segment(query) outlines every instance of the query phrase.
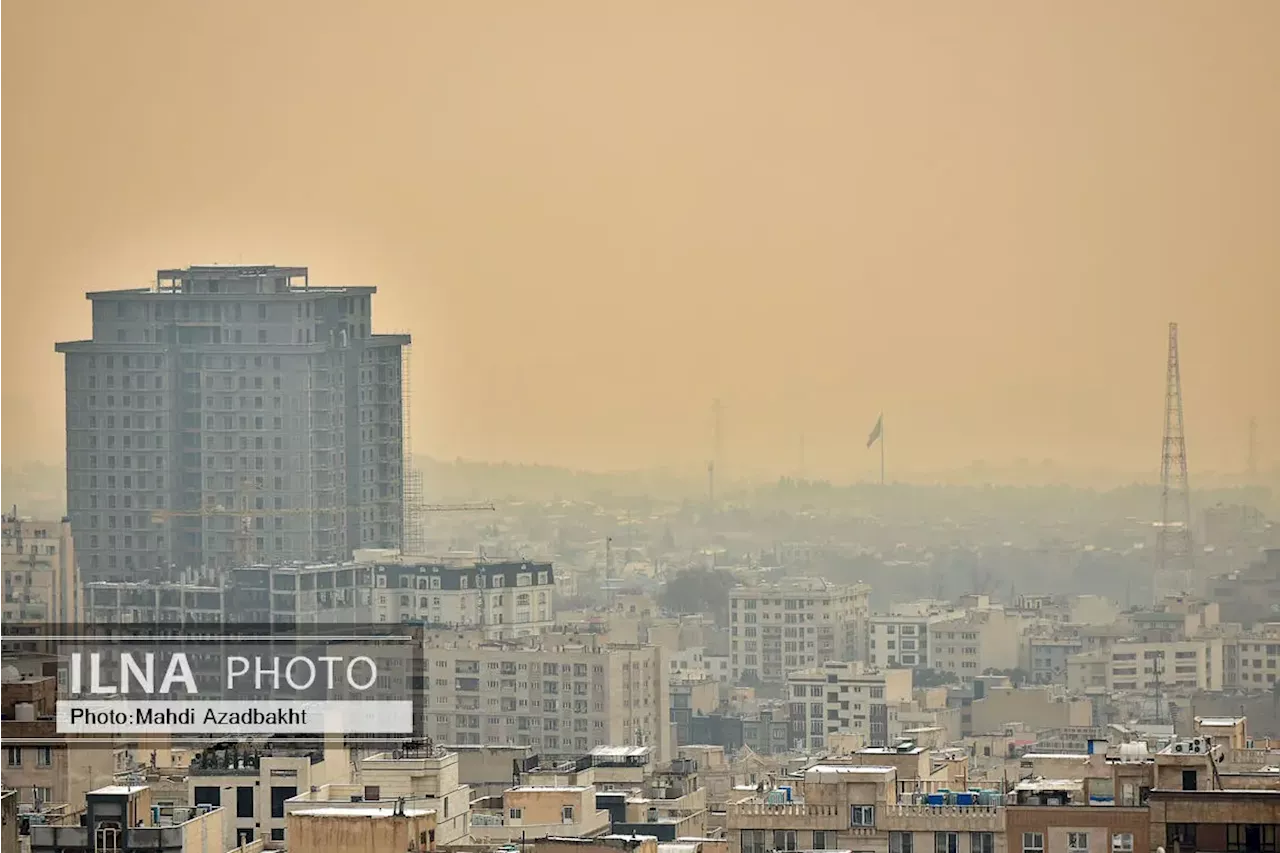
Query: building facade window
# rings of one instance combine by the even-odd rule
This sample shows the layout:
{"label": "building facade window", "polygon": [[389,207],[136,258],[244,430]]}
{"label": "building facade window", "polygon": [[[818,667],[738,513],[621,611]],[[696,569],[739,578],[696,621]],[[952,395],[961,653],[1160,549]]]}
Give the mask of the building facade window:
{"label": "building facade window", "polygon": [[1044,834],[1037,832],[1024,832],[1022,836],[1022,849],[1023,853],[1044,853]]}

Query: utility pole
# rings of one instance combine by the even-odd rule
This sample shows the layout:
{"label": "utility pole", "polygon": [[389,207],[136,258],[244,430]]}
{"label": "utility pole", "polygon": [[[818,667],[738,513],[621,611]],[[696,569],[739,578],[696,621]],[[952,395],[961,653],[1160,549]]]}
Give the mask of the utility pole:
{"label": "utility pole", "polygon": [[1177,323],[1169,323],[1168,344],[1161,470],[1161,516],[1156,538],[1153,598],[1157,603],[1164,592],[1187,592],[1190,585],[1193,562],[1190,507],[1182,396],[1181,389]]}
{"label": "utility pole", "polygon": [[1152,668],[1155,702],[1155,708],[1156,724],[1161,724],[1163,719],[1162,704],[1163,693],[1161,680],[1162,670],[1161,662],[1163,656],[1163,652],[1155,652],[1155,656],[1152,660]]}

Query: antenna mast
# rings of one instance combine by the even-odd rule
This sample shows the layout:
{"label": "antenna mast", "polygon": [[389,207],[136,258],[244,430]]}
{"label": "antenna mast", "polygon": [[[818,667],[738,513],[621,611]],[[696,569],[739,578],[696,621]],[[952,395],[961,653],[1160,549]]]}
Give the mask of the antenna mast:
{"label": "antenna mast", "polygon": [[1193,563],[1190,506],[1178,346],[1177,323],[1169,323],[1164,428],[1161,471],[1161,516],[1156,539],[1155,572],[1153,580],[1153,599],[1158,602],[1163,594],[1189,592]]}

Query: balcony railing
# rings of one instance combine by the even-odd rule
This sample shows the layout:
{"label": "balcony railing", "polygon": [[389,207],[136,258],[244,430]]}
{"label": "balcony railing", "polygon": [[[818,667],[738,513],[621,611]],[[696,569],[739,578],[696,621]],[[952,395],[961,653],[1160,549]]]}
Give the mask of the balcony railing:
{"label": "balcony railing", "polygon": [[776,803],[744,802],[727,805],[727,824],[732,828],[773,828],[776,821],[784,821],[787,829],[810,830],[848,830],[850,821],[850,814],[847,806],[804,803]]}
{"label": "balcony railing", "polygon": [[877,827],[881,829],[905,831],[927,830],[935,828],[976,831],[995,831],[1003,828],[1005,811],[1003,805],[952,805],[894,804],[881,807],[877,816]]}

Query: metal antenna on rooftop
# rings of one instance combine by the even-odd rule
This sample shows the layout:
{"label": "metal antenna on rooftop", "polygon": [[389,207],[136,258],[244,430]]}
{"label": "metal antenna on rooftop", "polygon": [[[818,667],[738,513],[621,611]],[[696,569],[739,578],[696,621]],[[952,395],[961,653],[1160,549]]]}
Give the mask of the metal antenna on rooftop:
{"label": "metal antenna on rooftop", "polygon": [[1156,538],[1155,569],[1153,580],[1153,599],[1158,602],[1164,592],[1179,593],[1189,591],[1193,563],[1190,506],[1178,344],[1177,323],[1169,323],[1164,430],[1162,446],[1161,481],[1161,516]]}

